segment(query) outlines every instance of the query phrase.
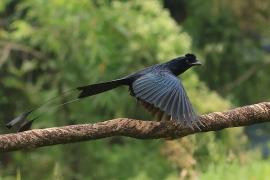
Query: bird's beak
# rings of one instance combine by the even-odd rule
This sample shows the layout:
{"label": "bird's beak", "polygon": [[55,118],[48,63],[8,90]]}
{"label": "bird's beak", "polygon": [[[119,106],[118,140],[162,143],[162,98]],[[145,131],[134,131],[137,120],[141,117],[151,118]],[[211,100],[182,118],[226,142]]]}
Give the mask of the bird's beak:
{"label": "bird's beak", "polygon": [[193,66],[202,65],[202,63],[198,61],[196,62],[189,64]]}

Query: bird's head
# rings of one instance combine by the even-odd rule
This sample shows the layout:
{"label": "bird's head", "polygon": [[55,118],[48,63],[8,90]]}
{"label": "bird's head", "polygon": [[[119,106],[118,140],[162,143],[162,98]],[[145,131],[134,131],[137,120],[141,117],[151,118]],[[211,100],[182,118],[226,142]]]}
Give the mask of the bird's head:
{"label": "bird's head", "polygon": [[195,55],[191,54],[187,54],[184,56],[178,57],[174,59],[169,62],[168,61],[168,66],[171,71],[176,75],[178,75],[184,72],[188,69],[192,67],[193,66],[201,65],[201,63],[197,60]]}
{"label": "bird's head", "polygon": [[182,61],[184,61],[185,64],[190,67],[194,66],[201,65],[201,64],[202,63],[197,60],[195,55],[191,54],[186,54]]}

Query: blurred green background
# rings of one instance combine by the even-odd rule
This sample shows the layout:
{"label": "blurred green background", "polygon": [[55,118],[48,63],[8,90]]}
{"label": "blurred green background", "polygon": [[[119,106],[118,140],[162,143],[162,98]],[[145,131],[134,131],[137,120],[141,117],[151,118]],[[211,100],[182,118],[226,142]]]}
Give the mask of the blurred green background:
{"label": "blurred green background", "polygon": [[[190,52],[195,53],[205,66],[190,70],[181,77],[193,105],[200,114],[216,111],[223,111],[238,106],[270,100],[269,92],[270,86],[270,0],[264,0],[105,0],[0,0],[0,128],[1,134],[9,132],[3,124],[18,114],[49,99],[71,88],[86,84],[109,80],[123,76],[150,65],[156,64]],[[270,126],[265,124],[241,128],[236,128],[193,135],[174,141],[156,140],[139,140],[121,137],[115,137],[94,141],[48,147],[32,150],[0,154],[0,180],[23,179],[31,180],[42,179],[72,179],[131,180],[222,179],[270,179],[269,148]],[[148,113],[136,103],[135,99],[130,96],[126,88],[121,88],[66,106],[60,111],[48,113],[34,124],[34,128],[40,128],[82,123],[92,123],[120,117],[127,117],[141,119],[151,119]],[[68,100],[63,97],[60,101]]]}

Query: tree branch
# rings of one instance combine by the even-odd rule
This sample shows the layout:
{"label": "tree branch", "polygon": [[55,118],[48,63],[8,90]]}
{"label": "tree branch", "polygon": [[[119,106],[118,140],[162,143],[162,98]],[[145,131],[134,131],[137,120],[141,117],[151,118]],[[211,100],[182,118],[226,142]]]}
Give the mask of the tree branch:
{"label": "tree branch", "polygon": [[0,42],[0,47],[3,47],[4,51],[4,53],[5,53],[1,59],[2,62],[7,58],[11,50],[21,51],[25,53],[27,53],[39,59],[46,59],[46,58],[45,54],[30,47],[25,45],[13,42],[1,41]]}
{"label": "tree branch", "polygon": [[125,118],[120,118],[103,122],[99,122],[94,124],[89,124],[75,125],[42,129],[38,129],[17,133],[0,135],[0,152],[5,152],[25,149],[29,149],[52,145],[69,143],[90,140],[94,140],[114,136],[126,136],[141,139],[176,138],[180,138],[187,135],[202,132],[215,131],[231,127],[245,126],[270,121],[270,102],[261,103],[237,108],[224,112],[216,112],[200,116],[200,120],[205,126],[200,129],[191,129],[190,127],[171,121],[164,122],[150,121],[144,121]]}

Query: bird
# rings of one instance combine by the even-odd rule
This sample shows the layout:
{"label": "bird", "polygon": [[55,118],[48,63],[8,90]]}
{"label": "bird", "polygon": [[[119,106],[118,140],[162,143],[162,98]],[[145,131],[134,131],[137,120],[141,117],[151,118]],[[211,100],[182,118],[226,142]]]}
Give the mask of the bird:
{"label": "bird", "polygon": [[[118,79],[105,82],[81,86],[71,90],[71,91],[75,90],[78,94],[75,100],[79,100],[105,92],[121,86],[128,86],[130,95],[136,98],[139,103],[147,110],[153,114],[157,121],[165,121],[169,120],[186,124],[192,128],[197,127],[199,128],[198,124],[201,123],[195,111],[192,106],[187,94],[181,81],[178,76],[183,73],[191,67],[201,65],[201,63],[194,54],[188,53],[183,56],[177,57],[168,61],[167,62],[150,66],[126,76]],[[27,120],[27,117],[36,110],[44,105],[39,106],[39,107],[23,113],[6,124],[6,127],[11,128],[20,123],[18,131],[25,131],[30,129],[33,122],[37,117],[31,120]],[[68,102],[63,104],[70,103]]]}

